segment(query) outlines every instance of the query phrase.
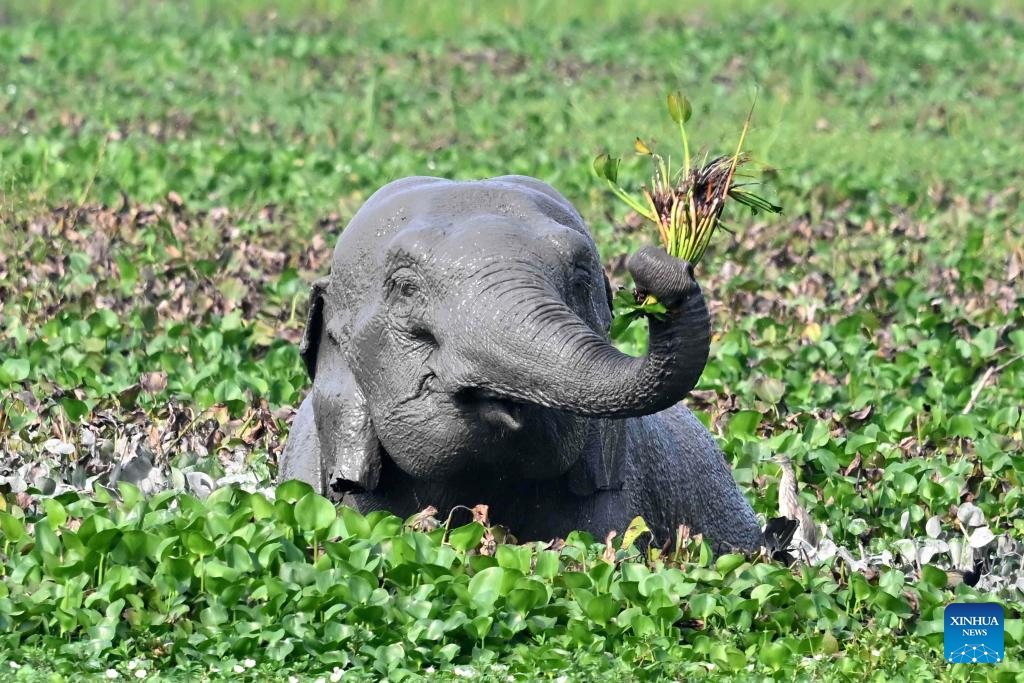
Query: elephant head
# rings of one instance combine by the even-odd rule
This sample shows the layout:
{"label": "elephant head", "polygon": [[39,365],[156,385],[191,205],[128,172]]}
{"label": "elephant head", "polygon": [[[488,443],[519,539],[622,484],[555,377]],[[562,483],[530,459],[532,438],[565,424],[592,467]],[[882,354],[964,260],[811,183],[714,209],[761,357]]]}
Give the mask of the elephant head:
{"label": "elephant head", "polygon": [[621,353],[609,342],[610,292],[594,242],[578,212],[552,187],[531,178],[511,176],[467,183],[419,177],[392,182],[373,195],[353,218],[336,245],[330,276],[315,284],[302,353],[313,382],[311,398],[325,482],[337,490],[374,490],[385,458],[414,478],[441,481],[456,475],[498,471],[521,478],[551,478],[569,471],[593,445],[595,418],[617,418],[655,413],[672,405],[693,388],[706,362],[709,343],[709,315],[690,265],[651,247],[640,251],[627,264],[638,287],[657,296],[669,311],[663,319],[651,319],[649,352],[639,359]]}

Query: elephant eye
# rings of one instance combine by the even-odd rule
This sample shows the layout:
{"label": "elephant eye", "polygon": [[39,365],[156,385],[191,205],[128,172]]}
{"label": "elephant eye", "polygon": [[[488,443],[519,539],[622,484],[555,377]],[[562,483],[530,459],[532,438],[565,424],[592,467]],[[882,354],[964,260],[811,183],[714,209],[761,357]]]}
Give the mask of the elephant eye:
{"label": "elephant eye", "polygon": [[400,268],[388,278],[387,289],[390,296],[399,299],[407,299],[416,296],[420,291],[420,285],[416,276],[409,268]]}
{"label": "elephant eye", "polygon": [[592,287],[593,279],[590,273],[583,269],[577,269],[570,280],[570,284],[572,295],[579,299],[586,298],[590,294]]}

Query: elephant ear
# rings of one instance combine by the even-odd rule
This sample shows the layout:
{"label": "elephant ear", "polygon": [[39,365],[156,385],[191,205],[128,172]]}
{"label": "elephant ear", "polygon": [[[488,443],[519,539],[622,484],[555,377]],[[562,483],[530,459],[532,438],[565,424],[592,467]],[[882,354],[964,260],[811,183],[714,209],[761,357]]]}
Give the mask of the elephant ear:
{"label": "elephant ear", "polygon": [[[300,349],[302,357],[313,383],[312,391],[307,399],[311,403],[318,453],[305,453],[306,458],[317,458],[323,477],[319,487],[323,493],[336,492],[338,498],[349,491],[371,491],[378,486],[383,450],[372,424],[366,400],[349,367],[341,335],[333,329],[326,306],[327,279],[321,279],[313,285],[307,325]],[[289,443],[298,436],[294,434],[289,437]]]}
{"label": "elephant ear", "polygon": [[324,293],[329,282],[329,278],[321,278],[313,283],[310,293],[310,303],[307,315],[306,327],[300,345],[300,354],[311,380],[315,380],[318,356],[323,326]]}
{"label": "elephant ear", "polygon": [[320,408],[317,415],[317,428],[320,436],[328,487],[339,496],[349,492],[367,492],[375,490],[379,483],[383,454],[383,449],[372,424],[366,399],[347,366],[332,368],[330,381],[316,382],[314,387]]}

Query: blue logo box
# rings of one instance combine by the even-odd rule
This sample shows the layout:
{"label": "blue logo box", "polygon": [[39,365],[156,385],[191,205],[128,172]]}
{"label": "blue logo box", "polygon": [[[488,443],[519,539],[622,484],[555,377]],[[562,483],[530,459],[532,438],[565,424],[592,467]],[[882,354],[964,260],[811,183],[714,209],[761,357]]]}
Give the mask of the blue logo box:
{"label": "blue logo box", "polygon": [[1003,660],[1005,651],[1004,640],[1004,611],[1002,605],[995,603],[951,603],[944,608],[944,649],[946,661],[952,663],[998,663]]}

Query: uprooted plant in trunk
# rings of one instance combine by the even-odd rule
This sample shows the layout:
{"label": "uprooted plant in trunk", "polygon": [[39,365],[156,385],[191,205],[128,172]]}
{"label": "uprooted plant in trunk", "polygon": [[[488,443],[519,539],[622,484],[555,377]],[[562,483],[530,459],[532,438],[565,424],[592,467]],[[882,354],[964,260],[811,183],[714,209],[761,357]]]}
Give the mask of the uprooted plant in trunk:
{"label": "uprooted plant in trunk", "polygon": [[[723,227],[722,214],[727,201],[731,199],[749,208],[755,215],[758,211],[780,213],[781,207],[744,188],[756,183],[737,183],[738,172],[753,160],[742,150],[750,125],[753,107],[747,116],[734,154],[711,158],[705,153],[702,160],[695,164],[691,157],[686,125],[692,114],[691,102],[678,92],[667,96],[669,115],[677,125],[683,149],[683,165],[673,172],[671,162],[654,151],[652,147],[638,137],[634,145],[636,152],[651,159],[654,169],[649,185],[642,185],[639,199],[620,186],[618,175],[621,159],[604,153],[596,157],[593,164],[596,175],[604,180],[615,195],[640,216],[656,226],[663,248],[671,255],[696,265],[702,259],[716,229]],[[617,316],[610,332],[614,338],[636,318],[645,314],[659,315],[665,312],[664,306],[653,297],[642,292],[620,291],[616,301],[624,312]]]}

